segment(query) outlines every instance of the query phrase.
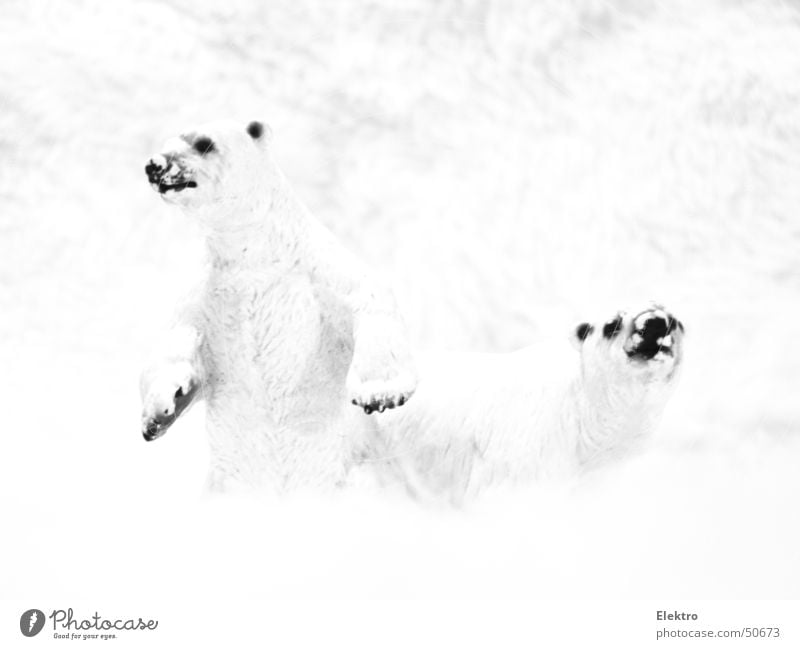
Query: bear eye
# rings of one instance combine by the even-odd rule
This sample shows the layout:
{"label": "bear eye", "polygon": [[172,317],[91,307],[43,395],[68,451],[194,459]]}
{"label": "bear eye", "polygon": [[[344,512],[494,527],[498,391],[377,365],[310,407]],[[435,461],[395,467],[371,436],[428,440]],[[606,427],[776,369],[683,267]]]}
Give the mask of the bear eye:
{"label": "bear eye", "polygon": [[592,334],[594,330],[594,328],[591,324],[587,323],[582,323],[577,326],[575,334],[580,341],[584,341],[588,336]]}
{"label": "bear eye", "polygon": [[247,133],[254,139],[260,138],[263,133],[264,129],[263,124],[257,121],[252,121],[247,127]]}
{"label": "bear eye", "polygon": [[203,136],[196,139],[193,144],[193,148],[202,155],[209,153],[215,150],[214,142],[208,137]]}
{"label": "bear eye", "polygon": [[615,337],[622,329],[622,319],[619,315],[617,317],[605,324],[603,328],[603,336],[608,339]]}

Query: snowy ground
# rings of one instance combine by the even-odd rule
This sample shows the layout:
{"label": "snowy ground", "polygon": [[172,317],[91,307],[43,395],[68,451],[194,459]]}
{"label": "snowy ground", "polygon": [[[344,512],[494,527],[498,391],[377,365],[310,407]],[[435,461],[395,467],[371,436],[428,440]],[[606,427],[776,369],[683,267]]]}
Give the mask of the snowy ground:
{"label": "snowy ground", "polygon": [[[0,25],[0,388],[6,425],[0,443],[0,509],[6,522],[0,567],[0,597],[97,597],[227,593],[283,597],[336,596],[800,598],[800,347],[795,344],[800,284],[800,5],[787,2],[465,2],[228,2],[215,5],[198,2],[7,2]],[[138,373],[141,358],[200,265],[200,233],[161,203],[145,183],[143,161],[165,138],[189,124],[223,116],[262,117],[272,124],[283,168],[311,209],[360,255],[391,276],[419,346],[507,351],[586,316],[600,317],[633,300],[653,297],[666,303],[688,326],[686,371],[654,444],[646,454],[584,484],[495,496],[464,512],[422,509],[410,503],[353,494],[330,500],[301,496],[277,502],[202,499],[206,449],[200,408],[155,445],[139,437]]]}

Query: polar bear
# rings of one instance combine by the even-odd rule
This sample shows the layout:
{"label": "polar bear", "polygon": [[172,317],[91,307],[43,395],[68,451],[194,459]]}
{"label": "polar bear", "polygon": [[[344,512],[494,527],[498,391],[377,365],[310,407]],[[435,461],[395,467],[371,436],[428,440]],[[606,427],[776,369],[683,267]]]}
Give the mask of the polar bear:
{"label": "polar bear", "polygon": [[270,154],[270,128],[261,122],[222,121],[197,127],[167,141],[162,151],[149,159],[145,169],[150,184],[166,202],[177,206],[202,225],[207,235],[208,271],[202,283],[180,308],[173,327],[164,337],[141,376],[142,432],[147,441],[160,438],[187,407],[201,398],[206,400],[206,422],[211,450],[210,489],[219,490],[238,485],[282,491],[302,487],[333,487],[343,483],[353,460],[353,433],[361,428],[362,408],[366,414],[403,405],[416,390],[416,371],[392,293],[334,239],[296,197]]}
{"label": "polar bear", "polygon": [[400,411],[385,412],[374,419],[363,461],[374,469],[384,485],[401,484],[413,495],[423,499],[447,499],[458,505],[492,485],[509,485],[550,478],[572,477],[637,448],[654,428],[671,393],[682,358],[684,325],[661,306],[652,303],[645,308],[618,312],[611,320],[597,324],[581,323],[570,333],[571,345],[564,338],[506,354],[463,354],[457,353],[417,355],[420,381],[414,400]]}

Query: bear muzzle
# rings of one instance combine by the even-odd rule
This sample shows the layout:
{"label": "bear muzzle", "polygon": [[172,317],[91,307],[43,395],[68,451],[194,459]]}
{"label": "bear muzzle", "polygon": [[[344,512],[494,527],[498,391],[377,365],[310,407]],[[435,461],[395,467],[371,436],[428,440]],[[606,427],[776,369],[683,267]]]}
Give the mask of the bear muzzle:
{"label": "bear muzzle", "polygon": [[175,156],[156,154],[147,162],[145,169],[149,184],[161,194],[171,191],[180,192],[187,188],[197,188],[197,182],[191,178],[186,169],[181,166]]}
{"label": "bear muzzle", "polygon": [[684,331],[683,324],[672,315],[659,308],[655,308],[641,313],[633,319],[633,330],[630,338],[626,346],[626,352],[629,357],[644,360],[650,360],[661,354],[666,357],[674,355],[673,347]]}

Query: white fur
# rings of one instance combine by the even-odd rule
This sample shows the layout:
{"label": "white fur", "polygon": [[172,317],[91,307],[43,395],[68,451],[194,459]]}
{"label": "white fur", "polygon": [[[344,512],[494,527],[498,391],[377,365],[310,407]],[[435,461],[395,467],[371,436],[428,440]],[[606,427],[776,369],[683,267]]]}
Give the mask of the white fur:
{"label": "white fur", "polygon": [[[404,330],[389,290],[370,279],[365,270],[300,204],[269,155],[269,132],[254,142],[242,123],[226,122],[206,125],[168,142],[164,151],[151,159],[167,170],[165,177],[173,181],[183,174],[197,182],[197,187],[163,195],[207,227],[210,273],[180,310],[178,321],[142,378],[145,422],[175,412],[174,394],[197,383],[205,400],[212,461],[210,486],[221,489],[237,484],[283,490],[299,487],[334,487],[368,473],[385,484],[400,484],[416,495],[444,495],[457,503],[493,484],[515,484],[553,476],[570,475],[630,450],[652,430],[668,397],[681,350],[678,330],[660,340],[675,356],[660,352],[648,361],[630,359],[627,353],[644,340],[638,332],[652,316],[667,317],[658,307],[624,316],[621,333],[610,341],[602,336],[602,321],[575,352],[564,343],[530,347],[512,354],[433,354],[422,357],[422,380],[414,400],[399,409],[368,417],[349,403],[398,406],[416,390],[416,373],[410,361]],[[200,133],[214,142],[215,151],[199,156],[189,144]]]}
{"label": "white fur", "polygon": [[[269,153],[269,130],[255,141],[246,131],[246,123],[220,122],[199,127],[167,142],[163,151],[150,159],[167,169],[167,180],[183,173],[195,180],[198,187],[162,195],[206,227],[210,269],[203,283],[180,310],[177,325],[165,340],[164,347],[142,377],[143,423],[170,414],[176,389],[187,382],[187,366],[205,399],[211,454],[210,487],[220,489],[238,485],[265,487],[279,491],[305,486],[332,487],[342,483],[351,465],[360,410],[350,404],[395,403],[409,398],[416,387],[415,373],[391,292],[369,274],[298,201]],[[213,140],[215,150],[200,156],[189,143],[200,134]]]}
{"label": "white fur", "polygon": [[[681,331],[672,332],[674,357],[659,352],[650,360],[631,359],[626,352],[633,343],[634,317],[623,314],[622,331],[612,339],[603,338],[601,321],[583,342],[573,337],[577,351],[560,339],[507,354],[433,354],[419,357],[420,383],[415,397],[405,408],[378,416],[373,434],[370,460],[386,483],[398,482],[419,497],[446,497],[457,504],[492,485],[518,484],[542,479],[568,477],[634,450],[652,432],[668,399],[681,357]],[[642,325],[648,318],[640,318],[635,325]]]}

